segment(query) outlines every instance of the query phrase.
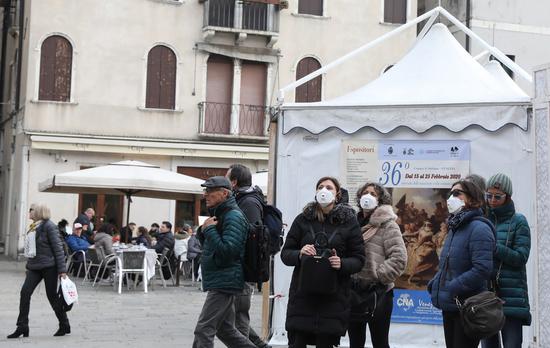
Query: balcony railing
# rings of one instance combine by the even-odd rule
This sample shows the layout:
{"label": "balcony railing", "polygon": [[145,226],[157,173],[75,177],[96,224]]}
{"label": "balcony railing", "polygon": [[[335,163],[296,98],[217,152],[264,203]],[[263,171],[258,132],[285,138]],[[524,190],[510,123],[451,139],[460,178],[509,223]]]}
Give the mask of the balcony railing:
{"label": "balcony railing", "polygon": [[269,32],[274,33],[278,32],[278,12],[276,5],[258,2],[242,0],[205,0],[204,5],[205,12],[204,19],[204,27],[211,27],[233,29],[239,31]]}
{"label": "balcony railing", "polygon": [[268,114],[268,108],[264,106],[243,104],[231,104],[211,102],[199,102],[200,125],[199,134],[205,136],[231,137],[246,138],[262,140],[266,140],[266,122]]}

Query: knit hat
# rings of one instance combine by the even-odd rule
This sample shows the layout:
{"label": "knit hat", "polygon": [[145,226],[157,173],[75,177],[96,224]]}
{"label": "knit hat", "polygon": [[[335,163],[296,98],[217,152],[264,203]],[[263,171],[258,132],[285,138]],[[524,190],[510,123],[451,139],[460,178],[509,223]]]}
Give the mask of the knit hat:
{"label": "knit hat", "polygon": [[488,181],[487,182],[487,189],[492,188],[494,188],[500,190],[504,192],[510,196],[512,196],[513,191],[511,179],[506,175],[502,173],[498,173],[490,177]]}

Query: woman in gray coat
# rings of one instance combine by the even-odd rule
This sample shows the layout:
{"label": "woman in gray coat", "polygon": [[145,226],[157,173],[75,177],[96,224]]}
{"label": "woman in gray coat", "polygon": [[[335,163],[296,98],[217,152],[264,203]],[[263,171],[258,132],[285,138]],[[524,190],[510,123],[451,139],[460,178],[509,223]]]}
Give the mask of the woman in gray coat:
{"label": "woman in gray coat", "polygon": [[[25,280],[20,293],[20,298],[19,315],[17,321],[17,329],[6,338],[17,338],[21,336],[28,337],[29,333],[28,319],[31,297],[35,289],[39,284],[41,280],[44,280],[47,297],[52,307],[59,322],[59,328],[53,336],[61,336],[70,333],[70,327],[66,312],[64,310],[57,294],[58,277],[66,278],[66,266],[62,244],[57,227],[50,219],[50,211],[48,207],[44,205],[32,204],[29,213],[29,218],[34,221],[29,228],[28,233],[35,231],[35,244],[36,250],[30,253],[26,266],[27,271]],[[28,249],[34,249],[34,247]]]}
{"label": "woman in gray coat", "polygon": [[360,301],[351,308],[351,316],[348,332],[350,340],[350,348],[363,348],[366,340],[366,327],[368,322],[372,344],[374,348],[389,348],[388,340],[391,315],[393,307],[393,292],[394,282],[403,272],[406,266],[407,252],[400,229],[396,222],[397,217],[393,210],[390,194],[384,187],[376,183],[368,182],[357,191],[357,201],[360,211],[357,218],[362,232],[366,257],[364,266],[360,272],[353,275],[352,289],[359,294],[366,294],[370,288],[381,296],[373,301]]}

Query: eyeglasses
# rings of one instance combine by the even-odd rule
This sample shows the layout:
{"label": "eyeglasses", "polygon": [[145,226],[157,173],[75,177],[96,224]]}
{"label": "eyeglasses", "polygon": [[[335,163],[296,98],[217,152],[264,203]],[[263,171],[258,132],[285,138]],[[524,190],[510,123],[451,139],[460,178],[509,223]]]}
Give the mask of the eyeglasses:
{"label": "eyeglasses", "polygon": [[212,187],[210,188],[204,188],[203,192],[207,194],[221,190],[221,188],[217,187]]}
{"label": "eyeglasses", "polygon": [[450,196],[457,197],[461,195],[462,194],[467,194],[464,191],[457,189],[450,191]]}
{"label": "eyeglasses", "polygon": [[487,192],[485,194],[486,201],[487,200],[489,201],[493,199],[499,201],[505,198],[507,196],[504,194],[494,194]]}

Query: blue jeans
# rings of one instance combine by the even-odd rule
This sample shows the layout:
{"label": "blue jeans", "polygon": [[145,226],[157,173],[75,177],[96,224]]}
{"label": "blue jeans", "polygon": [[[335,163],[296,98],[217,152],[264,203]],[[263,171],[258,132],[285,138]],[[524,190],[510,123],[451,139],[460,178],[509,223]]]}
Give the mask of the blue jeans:
{"label": "blue jeans", "polygon": [[[503,348],[521,348],[522,344],[522,322],[518,319],[510,317],[506,317],[506,321],[504,326],[500,333],[502,336]],[[482,348],[500,348],[501,346],[499,340],[499,333],[487,339],[481,340]]]}

